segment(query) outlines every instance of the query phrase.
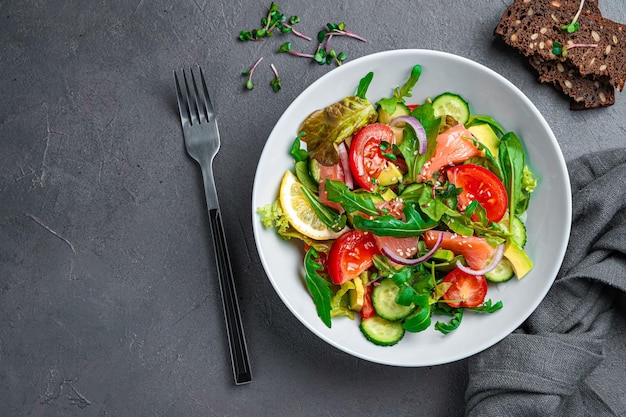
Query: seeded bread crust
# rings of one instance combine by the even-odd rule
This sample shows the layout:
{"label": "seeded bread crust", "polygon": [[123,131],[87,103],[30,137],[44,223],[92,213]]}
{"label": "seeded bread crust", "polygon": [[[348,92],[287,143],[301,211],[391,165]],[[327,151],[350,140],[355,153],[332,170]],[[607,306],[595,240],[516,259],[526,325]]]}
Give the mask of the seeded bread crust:
{"label": "seeded bread crust", "polygon": [[563,63],[557,60],[549,61],[544,61],[540,58],[535,56],[529,59],[529,63],[533,66],[539,75],[539,82],[553,85],[558,90],[571,98],[570,107],[573,110],[579,110],[610,106],[615,103],[615,90],[607,77],[602,77],[595,79],[587,76],[585,77],[579,75],[577,69],[567,62]]}
{"label": "seeded bread crust", "polygon": [[[529,60],[530,65],[538,72],[540,82],[550,84],[570,98],[570,110],[581,110],[613,105],[615,101],[615,92],[606,76],[596,80],[588,76],[580,76],[576,68],[568,62],[562,63],[556,60],[545,61],[535,53]],[[574,15],[578,12],[579,0],[552,0],[551,4],[555,7],[560,7],[568,10]],[[596,0],[586,0],[580,14],[602,16]]]}
{"label": "seeded bread crust", "polygon": [[[507,9],[495,31],[505,42],[527,57],[538,56],[547,61],[569,62],[576,67],[581,75],[596,78],[607,77],[613,86],[622,91],[626,78],[625,54],[624,45],[626,45],[626,27],[593,13],[593,8],[584,9],[578,19],[580,29],[571,34],[561,28],[572,21],[577,9],[561,1],[531,0],[517,0]],[[577,47],[567,50],[567,58],[553,53],[554,42],[558,42],[565,47],[572,44],[597,45],[597,47]]]}

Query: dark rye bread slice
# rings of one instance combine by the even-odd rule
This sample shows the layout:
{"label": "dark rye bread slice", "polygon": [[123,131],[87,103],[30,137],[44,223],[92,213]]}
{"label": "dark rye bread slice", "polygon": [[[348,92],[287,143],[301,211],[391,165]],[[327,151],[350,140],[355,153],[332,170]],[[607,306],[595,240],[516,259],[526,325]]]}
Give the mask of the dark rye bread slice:
{"label": "dark rye bread slice", "polygon": [[615,101],[615,90],[606,76],[598,79],[594,79],[588,76],[583,77],[579,75],[577,69],[566,62],[563,63],[557,60],[549,61],[543,61],[538,56],[534,56],[529,59],[529,62],[538,73],[540,82],[551,84],[556,88],[571,98],[570,107],[573,110],[580,110],[614,105]]}
{"label": "dark rye bread slice", "polygon": [[[529,58],[529,63],[538,72],[540,82],[550,84],[571,98],[570,105],[571,110],[580,110],[612,105],[615,101],[615,92],[608,79],[602,76],[600,80],[595,80],[589,76],[583,77],[579,75],[577,69],[567,62],[562,63],[557,60],[544,60],[536,54]],[[510,11],[520,5],[513,4],[504,14],[495,32],[502,34],[506,31],[506,27],[511,25],[518,26],[522,21],[510,21]],[[581,0],[551,0],[552,6],[567,9],[575,16]],[[602,16],[596,0],[586,0],[581,14]],[[531,4],[532,0],[519,0],[515,3]]]}
{"label": "dark rye bread slice", "polygon": [[[626,68],[624,64],[626,57],[626,27],[603,17],[594,15],[589,12],[581,13],[578,19],[579,30],[571,34],[561,28],[573,19],[576,12],[573,7],[564,7],[560,2],[545,0],[517,0],[507,10],[495,31],[508,44],[527,57],[536,55],[547,61],[553,60],[568,61],[577,68],[580,74],[595,77],[608,76],[611,84],[621,91],[626,80]],[[553,44],[556,40],[563,45],[576,44],[594,44],[598,47],[578,47],[569,49],[566,57],[552,53]]]}

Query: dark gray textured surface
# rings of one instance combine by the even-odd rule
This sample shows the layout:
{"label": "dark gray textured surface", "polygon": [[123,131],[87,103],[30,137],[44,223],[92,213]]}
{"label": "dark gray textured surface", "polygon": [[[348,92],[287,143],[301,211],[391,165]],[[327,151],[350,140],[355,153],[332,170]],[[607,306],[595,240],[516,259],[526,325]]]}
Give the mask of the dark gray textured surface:
{"label": "dark gray textured surface", "polygon": [[[462,416],[467,375],[464,361],[430,368],[392,368],[355,359],[322,342],[291,316],[271,287],[258,260],[251,228],[251,190],[256,164],[267,136],[285,108],[304,88],[331,69],[274,52],[281,40],[242,44],[235,39],[240,30],[256,27],[269,2],[135,1],[22,0],[0,2],[0,322],[0,416],[246,416],[343,415],[402,416],[415,415]],[[586,153],[622,145],[626,131],[626,96],[618,94],[616,106],[587,112],[571,112],[565,99],[549,87],[540,85],[516,53],[493,42],[492,31],[509,1],[484,0],[398,1],[321,1],[314,4],[302,1],[280,2],[285,14],[301,16],[300,30],[313,35],[327,22],[345,21],[350,29],[368,39],[367,43],[339,38],[334,45],[352,58],[392,48],[427,48],[452,52],[483,63],[512,81],[536,104],[549,122],[568,160]],[[223,147],[215,162],[216,180],[232,255],[253,369],[254,383],[239,387],[233,386],[217,282],[211,275],[210,242],[199,169],[185,154],[175,103],[172,69],[200,63],[210,75],[208,82],[219,118]],[[617,322],[607,347],[607,359],[589,380],[615,378],[615,391],[602,393],[618,409],[624,409],[624,323]],[[620,0],[600,1],[604,16],[626,23],[626,12]],[[244,92],[242,72],[261,56],[266,58],[255,74],[256,89]],[[277,65],[284,89],[275,95],[269,87],[271,62]],[[297,48],[312,49],[304,40],[289,38]]]}

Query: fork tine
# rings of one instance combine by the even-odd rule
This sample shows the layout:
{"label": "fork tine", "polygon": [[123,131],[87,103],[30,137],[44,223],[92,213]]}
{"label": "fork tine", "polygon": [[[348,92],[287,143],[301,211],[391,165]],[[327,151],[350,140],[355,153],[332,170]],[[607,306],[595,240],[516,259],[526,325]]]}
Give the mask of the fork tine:
{"label": "fork tine", "polygon": [[195,87],[195,83],[193,75],[193,72],[190,68],[189,72],[191,72],[191,80],[187,72],[183,67],[183,76],[185,81],[187,101],[190,112],[190,123],[192,126],[198,123],[199,110],[197,93]]}
{"label": "fork tine", "polygon": [[207,113],[207,118],[213,117],[215,113],[210,98],[206,82],[202,68],[198,65],[198,67],[200,75],[202,90],[204,97],[204,103]]}
{"label": "fork tine", "polygon": [[184,126],[190,123],[190,110],[188,106],[188,102],[183,95],[183,91],[179,77],[177,72],[175,69],[174,74],[176,87],[177,99],[178,107],[182,125]]}
{"label": "fork tine", "polygon": [[198,107],[198,114],[200,123],[204,123],[208,121],[209,117],[207,106],[206,91],[203,87],[203,75],[202,70],[199,65],[197,67],[199,71],[200,75],[200,80],[197,79],[192,67],[190,69],[191,75],[195,91],[195,95],[196,103]]}

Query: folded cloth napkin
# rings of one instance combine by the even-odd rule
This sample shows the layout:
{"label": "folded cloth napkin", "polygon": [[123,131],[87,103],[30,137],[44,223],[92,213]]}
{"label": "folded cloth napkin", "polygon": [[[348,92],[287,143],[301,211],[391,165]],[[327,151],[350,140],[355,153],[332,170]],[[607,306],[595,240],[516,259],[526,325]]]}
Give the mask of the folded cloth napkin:
{"label": "folded cloth napkin", "polygon": [[614,318],[619,314],[624,315],[624,309],[616,310],[612,301],[626,292],[626,148],[589,154],[568,163],[573,197],[573,219],[571,235],[564,261],[554,284],[543,301],[522,327],[489,349],[468,359],[469,382],[466,392],[466,416],[612,416],[619,412],[610,408],[585,380],[603,359],[603,345]]}

